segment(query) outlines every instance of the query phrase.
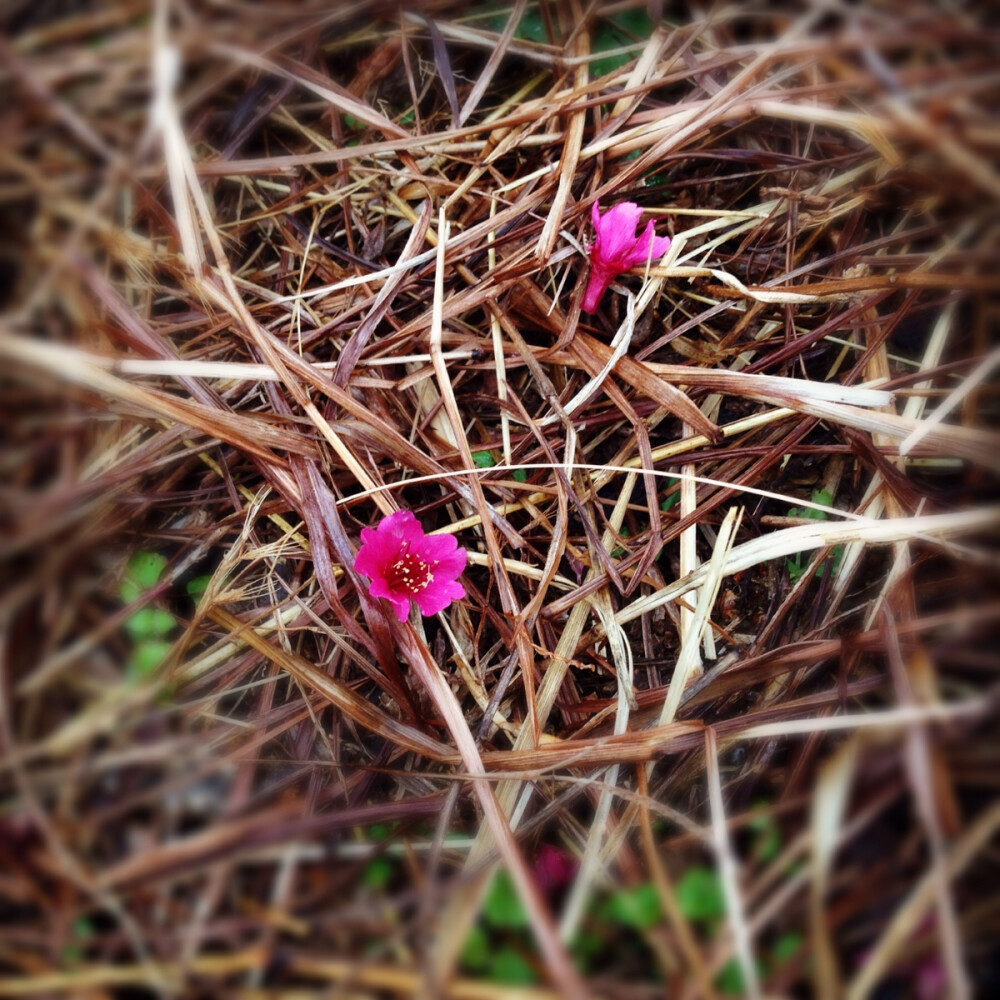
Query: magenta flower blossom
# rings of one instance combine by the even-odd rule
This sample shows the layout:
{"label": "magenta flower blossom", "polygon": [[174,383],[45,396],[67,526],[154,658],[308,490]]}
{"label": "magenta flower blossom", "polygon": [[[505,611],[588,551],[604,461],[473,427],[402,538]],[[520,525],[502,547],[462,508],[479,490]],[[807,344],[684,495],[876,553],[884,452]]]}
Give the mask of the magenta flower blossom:
{"label": "magenta flower blossom", "polygon": [[389,600],[399,620],[404,622],[408,616],[411,597],[425,617],[443,610],[453,601],[465,597],[464,587],[456,580],[466,566],[467,554],[452,535],[425,535],[420,524],[411,511],[401,510],[384,517],[375,529],[364,527],[361,533],[362,544],[354,561],[355,570],[371,579],[370,590],[371,595]]}
{"label": "magenta flower blossom", "polygon": [[547,893],[562,888],[574,879],[579,866],[575,858],[561,848],[543,842],[537,850],[532,868],[532,873],[538,888]]}
{"label": "magenta flower blossom", "polygon": [[636,237],[636,228],[643,212],[634,202],[624,202],[616,205],[600,216],[599,202],[592,205],[592,216],[596,237],[590,248],[591,271],[582,306],[583,311],[595,312],[602,297],[612,280],[620,274],[651,259],[656,262],[670,246],[670,238],[654,236],[654,221],[649,221],[641,236]]}

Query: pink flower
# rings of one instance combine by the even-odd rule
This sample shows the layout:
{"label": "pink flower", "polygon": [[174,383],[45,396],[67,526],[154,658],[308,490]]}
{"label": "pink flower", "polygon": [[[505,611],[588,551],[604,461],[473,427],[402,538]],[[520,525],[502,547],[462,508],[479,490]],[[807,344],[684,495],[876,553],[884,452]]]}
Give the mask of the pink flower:
{"label": "pink flower", "polygon": [[561,888],[571,882],[575,875],[579,866],[575,858],[560,848],[550,844],[544,843],[538,847],[532,867],[533,875],[537,886],[544,892]]}
{"label": "pink flower", "polygon": [[375,529],[363,528],[361,534],[362,543],[354,562],[355,571],[372,579],[369,589],[372,596],[389,599],[399,620],[406,621],[409,611],[409,600],[413,598],[424,617],[444,610],[452,601],[465,597],[464,587],[456,580],[466,566],[467,554],[452,535],[425,535],[418,521],[410,511],[402,510],[384,517]]}
{"label": "pink flower", "polygon": [[649,221],[641,236],[636,237],[636,228],[643,212],[635,203],[625,202],[615,205],[602,215],[599,214],[599,202],[592,205],[592,217],[595,230],[595,239],[590,249],[591,271],[582,307],[587,312],[594,312],[611,281],[620,274],[651,259],[656,262],[670,246],[670,238],[654,236],[654,221]]}

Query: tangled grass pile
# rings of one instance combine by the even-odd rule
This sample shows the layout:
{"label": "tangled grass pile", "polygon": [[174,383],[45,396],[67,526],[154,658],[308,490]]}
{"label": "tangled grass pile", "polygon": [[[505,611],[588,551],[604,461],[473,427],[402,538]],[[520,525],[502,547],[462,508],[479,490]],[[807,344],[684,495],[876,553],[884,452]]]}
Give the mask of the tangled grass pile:
{"label": "tangled grass pile", "polygon": [[0,996],[455,997],[963,996],[1000,990],[997,752],[998,300],[1000,29],[987,3],[952,9],[928,2],[716,6],[703,16],[661,2],[357,3],[14,3],[5,8],[0,206],[3,217],[3,695],[0,701]]}

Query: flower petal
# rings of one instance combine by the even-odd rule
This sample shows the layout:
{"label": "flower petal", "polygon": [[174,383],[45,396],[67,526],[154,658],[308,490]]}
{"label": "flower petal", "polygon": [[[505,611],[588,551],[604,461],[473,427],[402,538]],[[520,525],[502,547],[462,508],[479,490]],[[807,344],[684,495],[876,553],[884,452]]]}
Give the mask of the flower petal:
{"label": "flower petal", "polygon": [[646,264],[648,260],[657,261],[666,251],[670,244],[670,239],[666,237],[654,237],[654,222],[650,220],[642,235],[636,242],[628,258],[628,268]]}
{"label": "flower petal", "polygon": [[444,610],[455,600],[459,600],[465,597],[465,588],[455,580],[442,580],[437,579],[413,597],[422,615],[429,616]]}
{"label": "flower petal", "polygon": [[376,530],[401,542],[406,541],[413,542],[422,538],[423,534],[421,526],[412,512],[408,510],[399,510],[383,518]]}
{"label": "flower petal", "polygon": [[[419,553],[424,559],[432,559],[443,560],[456,551],[458,547],[455,537],[450,534],[439,534],[423,536],[418,543],[414,545],[414,551]],[[462,567],[465,563],[465,551],[462,549]]]}
{"label": "flower petal", "polygon": [[390,537],[371,528],[362,528],[361,535],[362,544],[355,559],[354,567],[357,572],[374,579],[382,574],[388,561],[394,558],[399,548],[399,544]]}
{"label": "flower petal", "polygon": [[467,558],[467,554],[465,550],[460,548],[443,559],[439,563],[435,570],[438,575],[453,581],[457,579],[466,568]]}
{"label": "flower petal", "polygon": [[665,255],[671,244],[671,239],[668,237],[655,237],[653,241],[653,248],[651,257],[654,262],[659,260]]}
{"label": "flower petal", "polygon": [[643,212],[635,203],[624,202],[614,206],[605,213],[597,227],[597,239],[594,247],[599,257],[606,263],[613,263],[617,265],[631,253],[636,243],[636,228]]}

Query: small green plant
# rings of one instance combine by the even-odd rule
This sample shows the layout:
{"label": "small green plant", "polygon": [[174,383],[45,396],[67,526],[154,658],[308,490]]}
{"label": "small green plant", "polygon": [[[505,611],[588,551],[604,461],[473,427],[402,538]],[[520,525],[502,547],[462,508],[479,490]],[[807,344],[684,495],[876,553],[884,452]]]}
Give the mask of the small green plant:
{"label": "small green plant", "polygon": [[[353,115],[345,112],[342,117],[344,127],[348,132],[355,133],[362,133],[367,127],[365,123]],[[356,146],[360,144],[360,138],[356,135],[346,141],[346,146]]]}
{"label": "small green plant", "polygon": [[757,803],[754,808],[757,813],[750,821],[748,825],[753,835],[752,854],[755,860],[760,863],[766,863],[774,860],[781,851],[781,833],[777,823],[769,811],[766,803]]}
{"label": "small green plant", "polygon": [[[127,675],[131,681],[138,681],[148,677],[159,667],[169,654],[172,644],[167,637],[176,627],[177,623],[173,615],[163,609],[147,605],[138,609],[126,619],[125,628],[131,641],[131,651],[127,666]],[[156,587],[167,564],[167,558],[155,552],[141,551],[134,554],[129,561],[120,589],[120,597],[125,604],[135,604]]]}
{"label": "small green plant", "polygon": [[376,892],[386,890],[392,878],[394,867],[390,859],[384,856],[379,856],[371,859],[365,864],[361,876],[361,882],[367,888]]}
{"label": "small green plant", "polygon": [[[794,583],[801,577],[808,567],[810,557],[808,553],[797,553],[792,556],[786,557],[786,567],[790,580]],[[827,520],[827,513],[810,507],[804,508],[793,507],[789,509],[788,515],[792,517],[803,517],[818,520]],[[833,498],[827,490],[813,490],[811,497],[813,503],[829,507],[833,505]],[[832,572],[834,576],[839,569],[843,554],[843,546],[835,546],[832,553]],[[817,568],[816,577],[823,577],[828,561]]]}
{"label": "small green plant", "polygon": [[[623,546],[617,546],[612,551],[611,556],[615,559],[622,559],[628,554],[627,549]],[[627,526],[623,526],[618,533],[619,537],[623,539],[630,537],[631,533]]]}
{"label": "small green plant", "polygon": [[470,972],[477,973],[492,982],[507,985],[529,985],[538,982],[537,970],[527,957],[532,947],[527,934],[530,922],[511,877],[504,869],[495,875],[485,899],[480,920],[471,929],[464,943],[460,957],[462,965]]}
{"label": "small green plant", "polygon": [[613,893],[608,901],[606,913],[613,921],[626,928],[642,930],[654,927],[662,921],[663,915],[659,894],[654,884],[649,882],[631,888],[621,889]]}
{"label": "small green plant", "polygon": [[367,838],[376,842],[382,842],[388,839],[395,829],[397,824],[377,823],[368,827],[367,832]]}
{"label": "small green plant", "polygon": [[93,938],[95,934],[94,926],[87,917],[77,917],[71,924],[71,940],[62,949],[60,954],[63,961],[68,964],[75,964],[83,960],[86,946]]}
{"label": "small green plant", "polygon": [[185,586],[186,593],[197,603],[205,593],[212,579],[212,574],[203,574],[188,580]]}
{"label": "small green plant", "polygon": [[[605,52],[620,48],[634,42],[636,38],[649,38],[653,29],[652,22],[643,9],[625,11],[603,21],[595,32],[592,48],[592,52]],[[618,53],[593,60],[590,65],[591,79],[597,79],[627,64],[635,56],[627,53]]]}
{"label": "small green plant", "polygon": [[[702,926],[708,935],[714,935],[724,920],[726,912],[725,895],[720,877],[714,869],[696,865],[688,868],[678,882],[676,888],[676,896],[678,907],[687,919]],[[737,960],[732,958],[719,972],[715,985],[720,992],[727,995],[741,995],[744,991],[742,971]]]}
{"label": "small green plant", "polygon": [[494,928],[513,929],[527,928],[530,922],[511,877],[505,870],[500,870],[494,878],[484,904],[483,913],[487,922]]}
{"label": "small green plant", "polygon": [[481,923],[476,923],[471,928],[462,949],[460,959],[463,965],[470,970],[480,971],[488,969],[491,955],[489,937],[486,930]]}
{"label": "small green plant", "polygon": [[[473,462],[476,468],[492,468],[498,463],[492,451],[486,450],[481,450],[472,453]],[[527,481],[527,470],[520,468],[511,470],[511,475],[514,480],[518,482],[523,483]]]}
{"label": "small green plant", "polygon": [[675,477],[668,477],[666,481],[668,488],[673,492],[669,492],[666,498],[661,502],[660,509],[665,512],[673,508],[680,500],[679,480]]}
{"label": "small green plant", "polygon": [[[797,932],[787,932],[777,939],[765,957],[758,958],[755,963],[758,973],[761,978],[767,975],[769,970],[776,970],[785,965],[795,958],[803,946],[803,936]],[[738,961],[734,958],[729,960],[719,973],[716,980],[716,986],[721,994],[729,996],[744,996],[746,992],[743,971]]]}
{"label": "small green plant", "polygon": [[[514,31],[514,37],[520,40],[543,44],[548,40],[541,11],[535,6],[525,12]],[[505,30],[508,22],[509,12],[492,15],[487,22],[488,29],[499,34]]]}
{"label": "small green plant", "polygon": [[[726,915],[725,895],[720,877],[715,870],[702,866],[692,866],[686,870],[676,886],[676,897],[679,908],[687,919],[701,926],[708,935],[715,935]],[[787,932],[777,939],[772,946],[757,957],[756,966],[761,977],[787,963],[797,955],[803,944],[802,936],[796,932]],[[773,819],[769,814],[763,812],[750,823],[755,836],[753,849],[755,854],[774,856],[780,851],[780,834]],[[721,994],[729,996],[743,996],[746,991],[742,969],[737,959],[733,958],[719,971],[715,984]]]}
{"label": "small green plant", "polygon": [[721,881],[716,871],[707,867],[695,865],[688,868],[676,885],[676,896],[678,907],[688,920],[704,923],[713,927],[725,916],[725,900]]}
{"label": "small green plant", "polygon": [[804,942],[803,935],[796,931],[790,931],[781,935],[776,941],[771,950],[771,955],[775,963],[783,965],[795,958],[803,946]]}
{"label": "small green plant", "polygon": [[[397,870],[397,863],[385,853],[377,853],[366,861],[361,870],[360,883],[366,889],[374,893],[379,893],[387,890]],[[394,823],[377,823],[358,831],[359,840],[373,844],[381,844],[388,841],[399,825]]]}
{"label": "small green plant", "polygon": [[[716,979],[716,987],[721,994],[728,996],[746,996],[746,988],[742,968],[737,959],[732,958],[721,969]],[[763,977],[766,973],[766,963],[758,958],[755,963],[759,976]]]}
{"label": "small green plant", "polygon": [[499,946],[492,955],[490,961],[490,977],[493,981],[507,985],[529,985],[538,982],[538,976],[533,965],[517,950],[509,944]]}

